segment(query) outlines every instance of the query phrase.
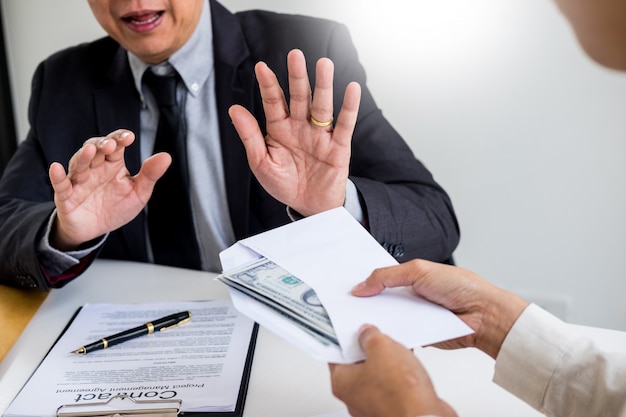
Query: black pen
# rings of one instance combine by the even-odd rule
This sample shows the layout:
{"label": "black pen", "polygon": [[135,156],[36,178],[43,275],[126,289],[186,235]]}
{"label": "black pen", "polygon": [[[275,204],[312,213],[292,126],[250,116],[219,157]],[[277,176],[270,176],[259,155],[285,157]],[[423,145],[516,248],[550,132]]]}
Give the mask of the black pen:
{"label": "black pen", "polygon": [[186,323],[191,320],[191,313],[187,311],[172,314],[167,316],[131,329],[103,338],[97,341],[81,347],[70,353],[82,354],[86,354],[93,351],[103,349],[145,335],[150,334],[156,331],[164,331],[169,329]]}

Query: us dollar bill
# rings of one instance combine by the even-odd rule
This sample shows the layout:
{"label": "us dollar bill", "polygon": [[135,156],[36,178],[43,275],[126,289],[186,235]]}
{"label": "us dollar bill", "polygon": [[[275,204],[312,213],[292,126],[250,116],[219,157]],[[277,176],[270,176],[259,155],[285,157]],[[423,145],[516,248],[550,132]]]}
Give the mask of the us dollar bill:
{"label": "us dollar bill", "polygon": [[325,344],[338,344],[337,338],[328,315],[313,289],[301,280],[267,258],[262,258],[247,265],[225,272],[216,278],[232,288],[245,294],[270,307],[296,324],[301,328]]}

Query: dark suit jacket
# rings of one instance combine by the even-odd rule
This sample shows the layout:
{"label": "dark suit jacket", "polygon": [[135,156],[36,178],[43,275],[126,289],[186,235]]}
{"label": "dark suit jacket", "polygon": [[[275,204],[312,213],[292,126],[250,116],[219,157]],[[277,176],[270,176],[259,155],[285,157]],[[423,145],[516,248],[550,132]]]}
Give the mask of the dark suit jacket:
{"label": "dark suit jacket", "polygon": [[[353,140],[350,177],[359,189],[371,234],[400,261],[416,257],[439,261],[447,261],[458,243],[459,231],[450,200],[428,171],[414,156],[403,140],[384,118],[365,86],[366,77],[345,27],[332,21],[299,16],[253,11],[232,14],[215,1],[211,0],[215,59],[216,91],[228,203],[237,240],[289,222],[284,206],[270,196],[258,185],[247,164],[245,150],[228,117],[227,110],[234,102],[243,105],[255,114],[261,126],[265,125],[264,114],[253,70],[254,63],[263,60],[275,71],[283,88],[287,89],[286,54],[293,48],[304,50],[311,80],[315,79],[315,62],[324,55],[335,62],[335,110],[340,109],[345,88],[350,81],[358,81],[363,88],[361,108]],[[104,135],[121,127],[140,133],[140,100],[133,83],[125,50],[109,37],[58,52],[39,64],[33,79],[29,113],[30,131],[5,170],[0,186],[0,283],[27,288],[48,288],[49,284],[38,262],[36,246],[54,206],[47,171],[51,161],[66,163],[87,138]],[[144,214],[140,214],[136,219],[110,235],[99,256],[124,260],[147,261]],[[126,163],[132,175],[140,168],[139,139],[126,151]]]}

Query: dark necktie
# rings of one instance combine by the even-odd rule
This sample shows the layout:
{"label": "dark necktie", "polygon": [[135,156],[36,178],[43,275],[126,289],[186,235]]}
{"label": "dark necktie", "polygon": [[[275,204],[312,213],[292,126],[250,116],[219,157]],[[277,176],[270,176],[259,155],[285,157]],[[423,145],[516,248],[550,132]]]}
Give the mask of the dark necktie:
{"label": "dark necktie", "polygon": [[145,73],[143,80],[153,93],[159,109],[159,121],[155,141],[154,152],[168,152],[172,158],[172,164],[162,178],[156,183],[154,191],[148,205],[148,229],[155,263],[186,268],[201,269],[200,255],[192,217],[186,147],[184,106],[178,103],[176,97],[176,87],[179,80],[177,74],[157,76],[149,68]]}

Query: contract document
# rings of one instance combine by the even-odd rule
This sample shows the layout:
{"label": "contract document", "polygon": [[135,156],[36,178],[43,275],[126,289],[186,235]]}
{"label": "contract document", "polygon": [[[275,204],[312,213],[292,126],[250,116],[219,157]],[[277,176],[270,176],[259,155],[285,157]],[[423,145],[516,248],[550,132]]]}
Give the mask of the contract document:
{"label": "contract document", "polygon": [[217,278],[227,284],[235,307],[266,328],[320,360],[335,363],[351,363],[364,359],[364,354],[358,343],[358,331],[363,323],[373,324],[409,349],[471,334],[473,330],[450,311],[415,295],[410,288],[393,288],[373,297],[361,298],[350,295],[353,286],[365,280],[374,269],[394,265],[398,263],[344,208],[339,207],[242,240],[220,253],[220,258],[224,272]]}
{"label": "contract document", "polygon": [[[229,300],[126,304],[87,304],[82,307],[37,369],[6,411],[5,417],[53,417],[60,406],[94,404],[108,400],[119,394],[127,395],[128,399],[122,401],[124,406],[132,406],[132,400],[181,400],[181,412],[220,413],[240,413],[243,407],[256,335],[255,323],[237,311]],[[192,319],[186,324],[163,331],[141,336],[105,349],[83,354],[70,353],[78,348],[99,339],[137,326],[179,311],[189,311]]]}

